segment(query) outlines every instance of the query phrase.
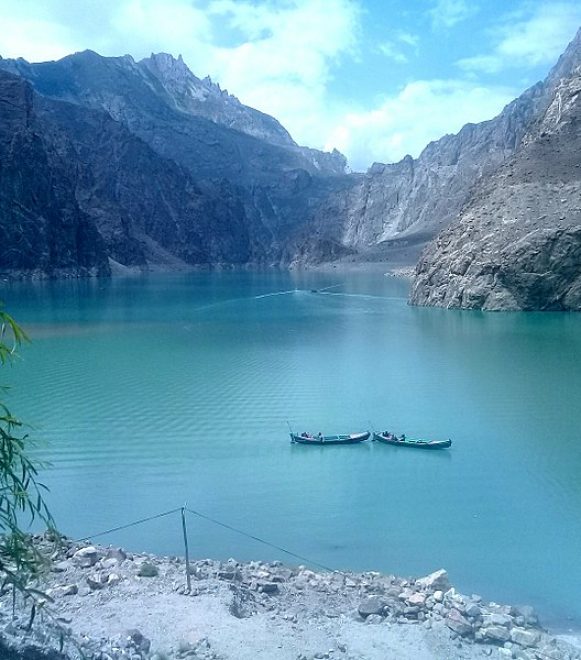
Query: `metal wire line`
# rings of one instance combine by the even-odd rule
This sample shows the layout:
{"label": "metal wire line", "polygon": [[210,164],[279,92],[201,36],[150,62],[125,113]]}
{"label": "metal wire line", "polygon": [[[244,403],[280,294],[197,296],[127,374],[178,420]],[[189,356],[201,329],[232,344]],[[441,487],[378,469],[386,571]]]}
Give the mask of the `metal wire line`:
{"label": "metal wire line", "polygon": [[121,526],[116,527],[94,534],[86,535],[72,542],[77,542],[102,536],[138,525],[159,518],[176,513],[182,510],[182,506],[165,512],[144,518]]}
{"label": "metal wire line", "polygon": [[256,541],[270,547],[285,553],[295,558],[328,571],[333,572],[335,569],[329,567],[321,563],[298,554],[251,534],[211,517],[198,511],[191,509],[188,507],[184,507],[187,512],[201,518],[234,532]]}
{"label": "metal wire line", "polygon": [[118,531],[130,528],[153,520],[184,511],[214,524],[284,553],[299,560],[333,573],[335,569],[318,562],[261,538],[186,506],[177,508],[161,513],[137,520],[130,523],[112,528],[93,534],[88,534],[77,539],[73,542],[78,542],[103,536]]}

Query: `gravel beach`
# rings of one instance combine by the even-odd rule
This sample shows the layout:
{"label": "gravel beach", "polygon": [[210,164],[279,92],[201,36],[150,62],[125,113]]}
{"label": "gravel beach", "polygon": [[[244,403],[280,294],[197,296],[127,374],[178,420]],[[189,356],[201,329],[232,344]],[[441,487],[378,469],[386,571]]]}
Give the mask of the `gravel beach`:
{"label": "gravel beach", "polygon": [[6,589],[0,598],[0,658],[57,659],[89,658],[101,660],[240,659],[309,660],[319,658],[354,660],[454,660],[478,658],[516,658],[524,660],[580,660],[581,648],[545,632],[532,608],[485,603],[477,595],[463,596],[451,587],[444,569],[420,579],[407,579],[378,573],[316,572],[303,566],[291,567],[279,563],[196,560],[190,562],[191,589],[187,588],[184,558],[129,553],[117,548],[63,542],[57,550],[41,537],[36,540],[45,553],[51,552],[51,565],[37,585],[51,600],[40,599],[32,628],[28,630],[31,602],[25,608],[17,597],[16,616],[12,617],[12,592]]}

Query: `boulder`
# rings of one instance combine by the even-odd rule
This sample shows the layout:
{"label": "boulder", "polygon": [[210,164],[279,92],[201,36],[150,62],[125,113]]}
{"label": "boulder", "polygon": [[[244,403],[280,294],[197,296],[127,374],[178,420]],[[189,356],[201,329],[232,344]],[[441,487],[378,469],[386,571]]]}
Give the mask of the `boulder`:
{"label": "boulder", "polygon": [[127,559],[127,553],[123,549],[119,548],[109,548],[106,554],[106,559],[116,559],[120,563]]}
{"label": "boulder", "polygon": [[513,618],[508,615],[497,613],[493,613],[491,614],[484,614],[482,618],[483,618],[483,625],[485,626],[498,625],[496,626],[510,627],[513,623]]}
{"label": "boulder", "polygon": [[54,588],[47,591],[47,595],[52,596],[65,596],[76,595],[78,592],[78,588],[76,584],[69,584],[67,585],[62,585]]}
{"label": "boulder", "polygon": [[426,595],[422,593],[416,592],[411,595],[407,600],[410,606],[416,606],[420,607],[424,605],[426,601]]}
{"label": "boulder", "polygon": [[368,616],[367,616],[364,623],[373,625],[374,624],[379,624],[383,622],[384,620],[382,616],[378,614],[372,614]]}
{"label": "boulder", "polygon": [[447,571],[441,569],[419,579],[415,583],[417,588],[427,591],[435,591],[439,590],[444,591],[448,590],[450,586]]}
{"label": "boulder", "polygon": [[277,593],[279,590],[279,585],[274,582],[259,582],[257,585],[257,590],[263,593],[270,594]]}
{"label": "boulder", "polygon": [[105,583],[101,580],[101,576],[96,574],[91,575],[87,575],[86,580],[88,585],[91,590],[98,590],[102,589]]}
{"label": "boulder", "polygon": [[540,632],[531,630],[526,630],[523,628],[514,627],[510,632],[510,637],[511,641],[524,647],[532,647],[537,645],[541,638]]}
{"label": "boulder", "polygon": [[510,634],[507,628],[503,626],[499,625],[493,625],[481,628],[480,632],[485,640],[504,643],[510,639]]}
{"label": "boulder", "polygon": [[79,550],[74,553],[72,558],[76,565],[82,568],[88,568],[92,567],[96,564],[99,559],[99,552],[94,546],[88,546]]}
{"label": "boulder", "polygon": [[109,570],[115,568],[118,564],[119,563],[117,559],[112,557],[110,558],[105,558],[100,561],[99,564],[102,569]]}
{"label": "boulder", "polygon": [[480,616],[482,612],[480,607],[475,603],[471,603],[467,604],[464,611],[465,615],[469,617],[476,618]]}
{"label": "boulder", "polygon": [[380,596],[374,595],[366,598],[361,602],[358,608],[358,611],[361,617],[366,618],[371,615],[383,615],[387,604],[386,600]]}
{"label": "boulder", "polygon": [[455,633],[461,636],[466,636],[472,634],[473,628],[469,621],[456,609],[452,609],[449,613],[445,620],[446,625]]}
{"label": "boulder", "polygon": [[538,617],[533,607],[524,605],[526,606],[519,606],[515,608],[515,612],[517,616],[522,617],[526,625],[534,626],[538,625]]}

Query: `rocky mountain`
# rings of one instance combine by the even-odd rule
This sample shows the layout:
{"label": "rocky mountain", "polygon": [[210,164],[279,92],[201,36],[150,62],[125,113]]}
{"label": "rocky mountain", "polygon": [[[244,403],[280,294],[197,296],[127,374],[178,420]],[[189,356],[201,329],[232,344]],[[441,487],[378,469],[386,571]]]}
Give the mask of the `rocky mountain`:
{"label": "rocky mountain", "polygon": [[[25,130],[56,153],[64,153],[73,178],[62,177],[60,166],[55,165],[51,181],[59,181],[100,240],[113,265],[178,267],[187,264],[277,263],[291,258],[297,226],[334,190],[344,186],[344,158],[338,154],[324,154],[297,146],[276,120],[244,106],[208,81],[200,81],[178,60],[161,55],[136,63],[130,58],[103,58],[89,51],[55,62],[33,65],[21,60],[0,60],[3,80],[27,90],[28,116],[35,120]],[[85,265],[72,263],[67,266],[53,260],[52,234],[47,235],[47,258],[41,259],[38,249],[32,250],[31,259],[25,259],[21,244],[29,242],[30,225],[21,226],[6,215],[0,219],[12,257],[0,255],[0,270],[35,271],[55,276],[68,268],[69,274],[85,274]],[[215,114],[221,98],[224,111],[218,122],[204,116],[195,103],[194,91],[207,92],[209,114]],[[26,203],[4,183],[0,187],[7,206]],[[8,120],[0,122],[7,144],[12,131]],[[5,108],[12,103],[8,95],[0,95]],[[27,180],[33,173],[25,168],[20,173]],[[109,271],[106,260],[99,273]]]}
{"label": "rocky mountain", "polygon": [[[430,143],[416,160],[408,156],[396,164],[374,164],[366,174],[345,174],[345,158],[336,152],[326,153],[298,146],[275,119],[245,106],[209,79],[198,79],[180,59],[161,53],[137,62],[131,56],[103,57],[89,50],[52,62],[31,64],[23,60],[0,60],[0,70],[17,77],[30,100],[29,123],[18,129],[45,150],[46,179],[53,182],[52,216],[45,218],[38,195],[21,198],[33,170],[18,160],[8,119],[0,128],[8,155],[0,160],[1,192],[5,207],[21,206],[31,217],[22,227],[12,220],[14,210],[0,218],[8,249],[0,253],[0,270],[35,269],[47,274],[107,272],[110,266],[177,267],[187,264],[261,264],[298,265],[339,259],[387,259],[415,263],[423,246],[456,219],[462,208],[508,168],[525,148],[538,140],[533,136],[566,80],[572,80],[580,59],[579,36],[570,46],[546,80],[525,92],[493,120],[464,127],[460,132]],[[60,216],[71,217],[73,207],[84,230],[93,232],[94,261],[86,261],[84,239],[77,243],[80,255],[65,266],[54,255],[60,254],[61,229],[73,232],[73,225],[62,220],[56,233],[48,231]],[[13,178],[21,163],[21,188],[7,179],[10,165]],[[0,100],[6,110],[11,103],[7,86]],[[45,246],[41,252],[36,237],[42,226]],[[427,257],[422,263],[430,273],[435,266]],[[413,301],[423,302],[420,285]],[[35,229],[33,218],[44,217]]]}
{"label": "rocky mountain", "polygon": [[456,219],[462,207],[467,201],[476,182],[492,173],[515,152],[529,129],[548,108],[562,79],[570,77],[581,59],[578,35],[546,79],[532,87],[511,103],[494,119],[477,124],[466,124],[457,135],[448,135],[428,145],[416,160],[408,156],[396,164],[375,163],[350,190],[348,199],[340,202],[340,220],[333,229],[340,243],[361,252],[370,251],[381,254],[406,244],[416,248],[417,255],[426,242]]}
{"label": "rocky mountain", "polygon": [[417,267],[411,300],[412,304],[491,310],[581,310],[581,30],[545,83],[545,100],[514,154],[490,176],[483,179],[475,188],[457,221],[443,231],[424,253]]}
{"label": "rocky mountain", "polygon": [[0,269],[8,271],[23,271],[57,274],[72,272],[79,275],[109,274],[109,266],[104,243],[93,222],[81,208],[75,196],[75,189],[78,176],[76,164],[69,159],[70,144],[65,141],[58,144],[46,136],[44,128],[34,110],[33,93],[29,85],[19,78],[0,71]]}
{"label": "rocky mountain", "polygon": [[0,271],[54,276],[67,275],[110,274],[110,267],[159,265],[178,267],[191,264],[260,262],[265,259],[272,238],[262,225],[245,215],[238,191],[226,181],[198,184],[186,169],[162,157],[105,112],[88,110],[77,105],[39,96],[24,79],[0,70],[0,242],[3,247],[0,259]]}

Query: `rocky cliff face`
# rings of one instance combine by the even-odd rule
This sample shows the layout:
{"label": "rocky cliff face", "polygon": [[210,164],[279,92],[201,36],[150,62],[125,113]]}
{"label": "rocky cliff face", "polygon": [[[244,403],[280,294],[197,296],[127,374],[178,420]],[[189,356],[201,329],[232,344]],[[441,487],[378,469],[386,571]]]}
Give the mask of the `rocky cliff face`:
{"label": "rocky cliff face", "polygon": [[566,51],[545,81],[532,87],[510,104],[494,119],[478,124],[467,124],[457,135],[448,135],[428,145],[416,160],[408,156],[397,164],[374,164],[353,189],[342,216],[340,239],[345,245],[361,250],[405,242],[424,244],[455,219],[468,198],[475,183],[493,172],[513,154],[530,128],[548,108],[562,79],[570,76],[579,62],[579,35]]}
{"label": "rocky cliff face", "polygon": [[80,275],[109,274],[109,268],[105,246],[94,224],[78,203],[74,193],[78,177],[75,165],[69,158],[72,145],[66,140],[57,145],[45,133],[36,111],[34,95],[29,85],[19,78],[0,71],[0,272],[60,275],[64,273]]}
{"label": "rocky cliff face", "polygon": [[118,122],[102,111],[89,111],[77,105],[41,97],[22,79],[0,70],[0,273],[45,276],[110,274],[110,265],[139,266],[158,265],[172,267],[200,264],[263,262],[266,258],[270,237],[262,225],[246,215],[238,191],[226,182],[197,183],[186,169],[160,156]]}
{"label": "rocky cliff face", "polygon": [[528,130],[515,154],[493,174],[477,186],[456,222],[440,234],[435,242],[427,248],[417,267],[411,300],[412,304],[492,310],[581,310],[581,38],[579,34],[551,76],[551,95]]}
{"label": "rocky cliff face", "polygon": [[[64,178],[56,168],[51,174],[96,233],[108,257],[122,266],[208,264],[279,263],[290,258],[289,250],[299,226],[343,177],[336,174],[344,169],[344,159],[339,154],[326,154],[298,147],[275,120],[246,107],[208,81],[200,81],[179,61],[163,54],[136,64],[131,58],[103,58],[89,51],[51,63],[32,65],[22,60],[0,60],[0,67],[19,76],[2,75],[20,81],[34,105],[34,135],[61,153],[67,153],[66,161],[75,178]],[[0,267],[6,271],[18,268],[10,250],[20,248],[38,228],[18,225],[4,218],[8,250],[0,256]],[[36,248],[21,269],[34,267],[48,275],[56,274],[52,248],[42,260]],[[5,183],[1,188],[6,205],[12,206],[17,200]],[[23,166],[19,175],[27,180],[33,174]],[[8,136],[12,130],[7,119],[2,126]],[[71,274],[85,272],[71,264]],[[7,107],[11,99],[2,97]]]}

